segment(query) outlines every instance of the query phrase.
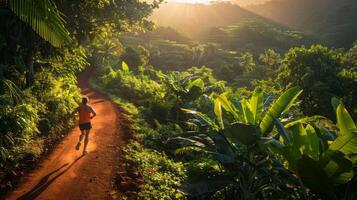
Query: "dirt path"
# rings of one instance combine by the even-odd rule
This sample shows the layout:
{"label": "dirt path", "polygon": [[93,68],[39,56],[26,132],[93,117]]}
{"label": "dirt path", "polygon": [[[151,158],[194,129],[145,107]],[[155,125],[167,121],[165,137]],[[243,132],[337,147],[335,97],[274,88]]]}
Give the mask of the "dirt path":
{"label": "dirt path", "polygon": [[119,115],[117,107],[104,96],[90,89],[88,85],[89,70],[87,70],[79,76],[79,85],[82,90],[82,93],[90,98],[90,103],[97,112],[97,117],[92,120],[93,128],[90,134],[90,141],[88,146],[89,154],[82,157],[82,151],[76,151],[75,146],[78,141],[79,133],[78,127],[73,128],[69,133],[47,158],[43,160],[38,168],[20,180],[20,187],[16,190],[10,193],[6,199],[57,199],[66,200],[71,199],[75,200],[86,199],[93,199],[97,200],[106,199],[112,199],[114,192],[113,180],[118,162],[119,154],[119,148],[124,142],[119,123]]}

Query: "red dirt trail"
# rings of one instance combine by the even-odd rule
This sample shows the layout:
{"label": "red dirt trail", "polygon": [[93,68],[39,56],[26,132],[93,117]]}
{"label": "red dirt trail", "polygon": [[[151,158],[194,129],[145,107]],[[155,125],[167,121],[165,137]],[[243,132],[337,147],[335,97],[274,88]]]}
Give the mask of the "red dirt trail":
{"label": "red dirt trail", "polygon": [[75,148],[80,132],[78,127],[73,128],[63,140],[54,148],[53,152],[49,155],[40,163],[38,168],[23,177],[20,181],[19,188],[10,193],[6,198],[10,200],[17,199],[32,199],[47,200],[51,199],[72,200],[91,199],[96,200],[116,198],[113,180],[118,165],[120,150],[118,149],[126,143],[120,127],[120,117],[117,106],[115,105],[103,95],[90,89],[88,83],[88,79],[91,73],[88,69],[78,76],[78,84],[84,95],[88,96],[90,100],[89,104],[96,110],[97,116],[92,121],[93,127],[90,134],[90,138],[88,147],[89,155],[82,156],[83,142],[80,151],[76,151]]}

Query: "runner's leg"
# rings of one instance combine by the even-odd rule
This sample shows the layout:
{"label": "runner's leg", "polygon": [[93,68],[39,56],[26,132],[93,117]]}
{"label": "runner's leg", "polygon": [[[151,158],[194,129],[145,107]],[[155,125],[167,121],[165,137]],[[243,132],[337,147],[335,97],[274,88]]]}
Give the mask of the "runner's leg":
{"label": "runner's leg", "polygon": [[84,144],[84,148],[83,152],[87,152],[86,149],[89,142],[89,137],[90,129],[86,130],[85,131],[85,135]]}
{"label": "runner's leg", "polygon": [[84,135],[85,137],[85,130],[81,130],[81,135],[79,137],[79,143],[81,143],[81,140],[82,142]]}
{"label": "runner's leg", "polygon": [[81,133],[79,137],[79,141],[76,146],[76,148],[78,151],[81,145],[81,140],[82,142],[84,135],[85,137],[85,130],[81,130]]}

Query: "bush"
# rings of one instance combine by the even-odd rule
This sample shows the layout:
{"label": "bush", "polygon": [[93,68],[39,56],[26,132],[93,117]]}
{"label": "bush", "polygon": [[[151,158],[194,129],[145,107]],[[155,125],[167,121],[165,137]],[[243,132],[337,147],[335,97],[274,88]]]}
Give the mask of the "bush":
{"label": "bush", "polygon": [[22,145],[32,142],[34,138],[38,133],[37,125],[39,118],[37,111],[33,106],[29,104],[24,103],[19,105],[14,106],[6,105],[1,105],[0,108],[1,115],[0,116],[0,133],[2,133],[0,138],[1,156],[0,166],[5,169],[9,168],[8,164],[10,163],[17,162],[19,157],[21,157],[15,149],[20,147]]}
{"label": "bush", "polygon": [[165,154],[152,150],[145,149],[138,143],[134,142],[127,146],[126,151],[126,159],[132,162],[137,166],[145,181],[144,185],[141,185],[141,189],[139,193],[139,197],[145,199],[185,199],[184,194],[178,189],[181,183],[185,180],[186,176],[186,171],[183,164],[180,162],[175,162],[167,157]]}

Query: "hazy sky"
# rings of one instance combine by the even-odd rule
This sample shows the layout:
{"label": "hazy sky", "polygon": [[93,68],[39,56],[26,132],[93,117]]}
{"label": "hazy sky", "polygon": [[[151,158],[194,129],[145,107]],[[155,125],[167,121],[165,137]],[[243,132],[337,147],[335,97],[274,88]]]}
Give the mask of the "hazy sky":
{"label": "hazy sky", "polygon": [[270,0],[165,0],[168,2],[176,2],[193,3],[207,3],[212,2],[225,1],[229,1],[233,3],[236,3],[242,6],[248,5],[251,4],[255,4],[264,2]]}

